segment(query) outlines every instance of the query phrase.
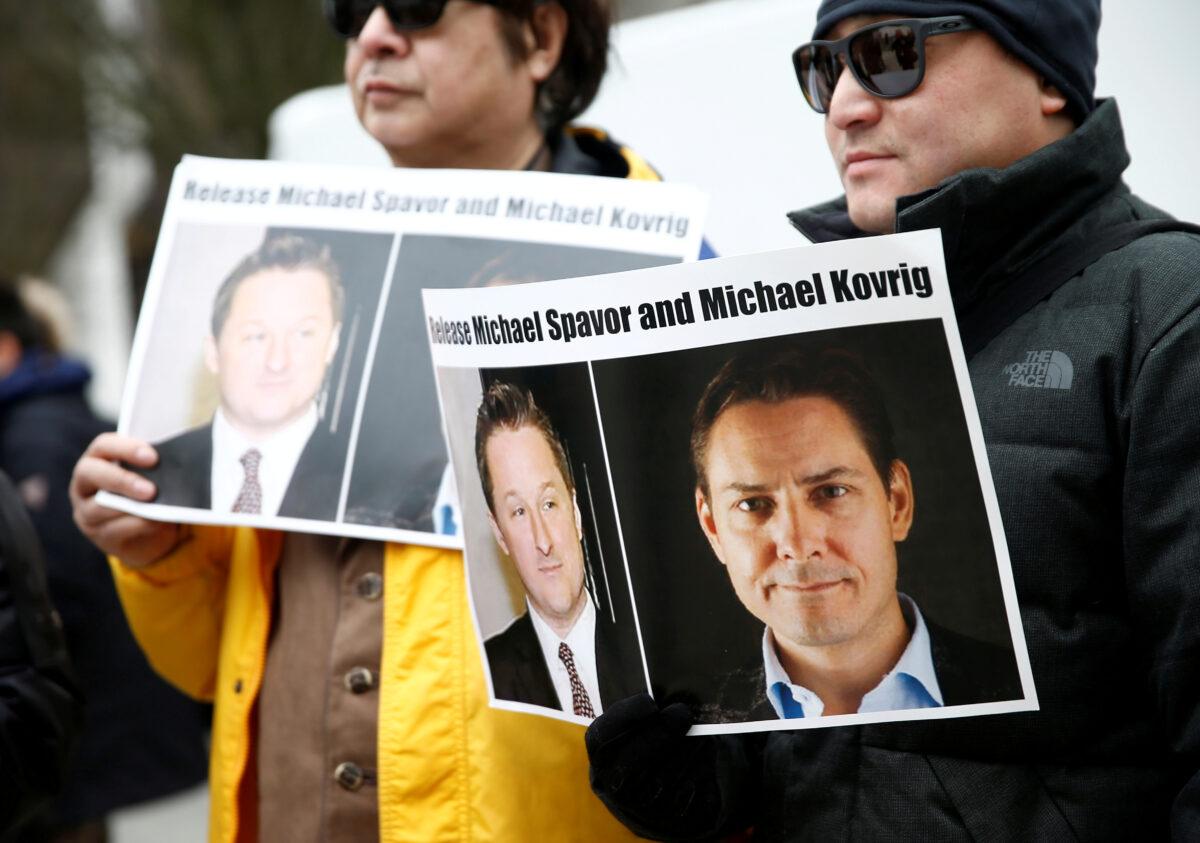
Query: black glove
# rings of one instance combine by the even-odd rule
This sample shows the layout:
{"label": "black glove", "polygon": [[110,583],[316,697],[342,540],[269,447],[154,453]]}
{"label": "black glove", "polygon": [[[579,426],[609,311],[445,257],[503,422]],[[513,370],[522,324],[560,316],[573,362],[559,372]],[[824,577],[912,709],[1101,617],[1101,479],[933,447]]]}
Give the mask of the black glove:
{"label": "black glove", "polygon": [[742,813],[741,797],[748,765],[738,736],[685,736],[694,721],[690,707],[676,702],[661,709],[647,693],[623,699],[609,708],[587,728],[585,739],[590,761],[590,780],[593,791],[617,818],[637,834],[659,840],[700,840],[738,829],[738,815]]}

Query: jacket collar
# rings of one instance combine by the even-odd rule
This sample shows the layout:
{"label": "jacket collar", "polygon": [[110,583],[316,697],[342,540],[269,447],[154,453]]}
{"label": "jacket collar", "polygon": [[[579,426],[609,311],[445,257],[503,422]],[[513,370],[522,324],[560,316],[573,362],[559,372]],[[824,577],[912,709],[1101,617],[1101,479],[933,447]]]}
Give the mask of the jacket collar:
{"label": "jacket collar", "polygon": [[[972,304],[992,287],[1037,261],[1095,202],[1121,184],[1120,176],[1129,163],[1116,103],[1110,99],[1105,101],[1070,135],[1002,169],[980,168],[962,171],[929,190],[897,199],[897,232],[940,227],[953,296],[958,307]],[[844,197],[787,215],[794,226],[815,243],[866,236],[850,222]]]}
{"label": "jacket collar", "polygon": [[629,175],[630,168],[619,146],[611,141],[603,132],[582,127],[568,127],[559,133],[548,136],[548,141],[552,154],[550,172],[624,178]]}
{"label": "jacket collar", "polygon": [[0,404],[7,405],[33,396],[60,393],[80,393],[90,380],[92,374],[83,363],[35,348],[25,353],[16,368],[7,376],[0,380]]}

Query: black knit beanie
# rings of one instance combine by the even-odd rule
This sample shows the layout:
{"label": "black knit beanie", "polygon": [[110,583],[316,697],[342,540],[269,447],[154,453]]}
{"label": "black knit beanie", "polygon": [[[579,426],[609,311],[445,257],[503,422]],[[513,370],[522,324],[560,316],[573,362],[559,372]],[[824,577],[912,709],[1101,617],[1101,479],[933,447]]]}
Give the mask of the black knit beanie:
{"label": "black knit beanie", "polygon": [[1100,21],[1100,0],[961,0],[824,0],[819,7],[813,39],[823,38],[840,21],[851,16],[865,14],[895,14],[913,17],[932,17],[957,14],[965,16],[1052,84],[1066,97],[1069,111],[1078,123],[1094,109],[1095,70],[1098,56],[1097,37]]}

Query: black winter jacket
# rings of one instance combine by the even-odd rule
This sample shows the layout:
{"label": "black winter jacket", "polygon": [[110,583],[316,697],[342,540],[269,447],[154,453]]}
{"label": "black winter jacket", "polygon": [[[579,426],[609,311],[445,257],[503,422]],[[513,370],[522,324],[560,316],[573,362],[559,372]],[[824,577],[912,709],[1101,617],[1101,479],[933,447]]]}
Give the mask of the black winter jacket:
{"label": "black winter jacket", "polygon": [[81,700],[72,678],[63,635],[48,598],[42,554],[35,532],[16,492],[6,476],[0,473],[0,839],[4,840],[42,802],[61,787],[67,755],[79,726]]}
{"label": "black winter jacket", "polygon": [[29,840],[50,837],[49,827],[70,826],[101,817],[115,809],[176,792],[204,781],[207,771],[206,710],[154,674],[128,629],[103,553],[89,543],[74,525],[67,489],[74,464],[93,437],[112,427],[94,415],[82,395],[90,375],[80,363],[31,349],[24,356],[18,369],[0,382],[0,466],[18,486],[45,553],[50,596],[62,620],[66,640],[85,699],[83,729],[56,800],[22,839]]}
{"label": "black winter jacket", "polygon": [[[1001,509],[1040,708],[1039,712],[716,738],[716,762],[698,780],[689,811],[712,818],[656,825],[638,810],[624,818],[641,831],[669,839],[693,839],[754,824],[754,841],[873,839],[1054,840],[1193,839],[1200,834],[1200,379],[1200,238],[1183,232],[1149,235],[1102,258],[1017,320],[970,360],[970,371]],[[941,227],[956,311],[985,308],[1010,278],[1062,243],[1084,242],[1109,225],[1166,215],[1132,195],[1120,178],[1128,162],[1115,102],[1107,101],[1070,136],[1004,169],[967,170],[926,192],[898,200],[897,231]],[[814,241],[858,236],[841,200],[789,216]]]}

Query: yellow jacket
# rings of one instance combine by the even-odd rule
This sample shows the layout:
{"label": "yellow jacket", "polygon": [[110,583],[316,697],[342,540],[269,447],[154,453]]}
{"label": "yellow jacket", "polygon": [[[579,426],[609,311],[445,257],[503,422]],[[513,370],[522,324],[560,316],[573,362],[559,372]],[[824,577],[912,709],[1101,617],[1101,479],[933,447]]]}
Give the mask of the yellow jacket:
{"label": "yellow jacket", "polygon": [[[381,839],[387,843],[436,843],[443,841],[615,841],[633,839],[590,792],[581,727],[545,718],[490,709],[467,598],[462,552],[388,543],[384,556],[384,623],[378,739],[378,791]],[[258,828],[239,825],[239,800],[256,801],[255,775],[246,776],[254,705],[261,685],[271,620],[272,592],[283,535],[277,532],[244,528],[194,527],[187,542],[145,571],[128,570],[115,559],[109,561],[130,626],[155,670],[186,693],[215,703],[210,770],[210,841],[254,841]],[[567,130],[583,154],[600,163],[603,175],[657,181],[659,175],[640,157],[596,129],[572,127]]]}
{"label": "yellow jacket", "polygon": [[[387,843],[453,841],[608,841],[633,839],[589,791],[582,727],[545,718],[490,709],[467,599],[461,552],[387,543],[384,555],[384,625],[378,741],[378,790],[381,839]],[[254,770],[246,781],[252,713],[262,679],[271,613],[274,573],[282,543],[281,533],[244,528],[194,527],[191,538],[166,559],[140,572],[110,560],[121,599],[135,634],[154,668],[179,688],[198,698],[215,701],[210,778],[210,841],[254,841],[258,829],[239,825],[239,799],[254,799]]]}

